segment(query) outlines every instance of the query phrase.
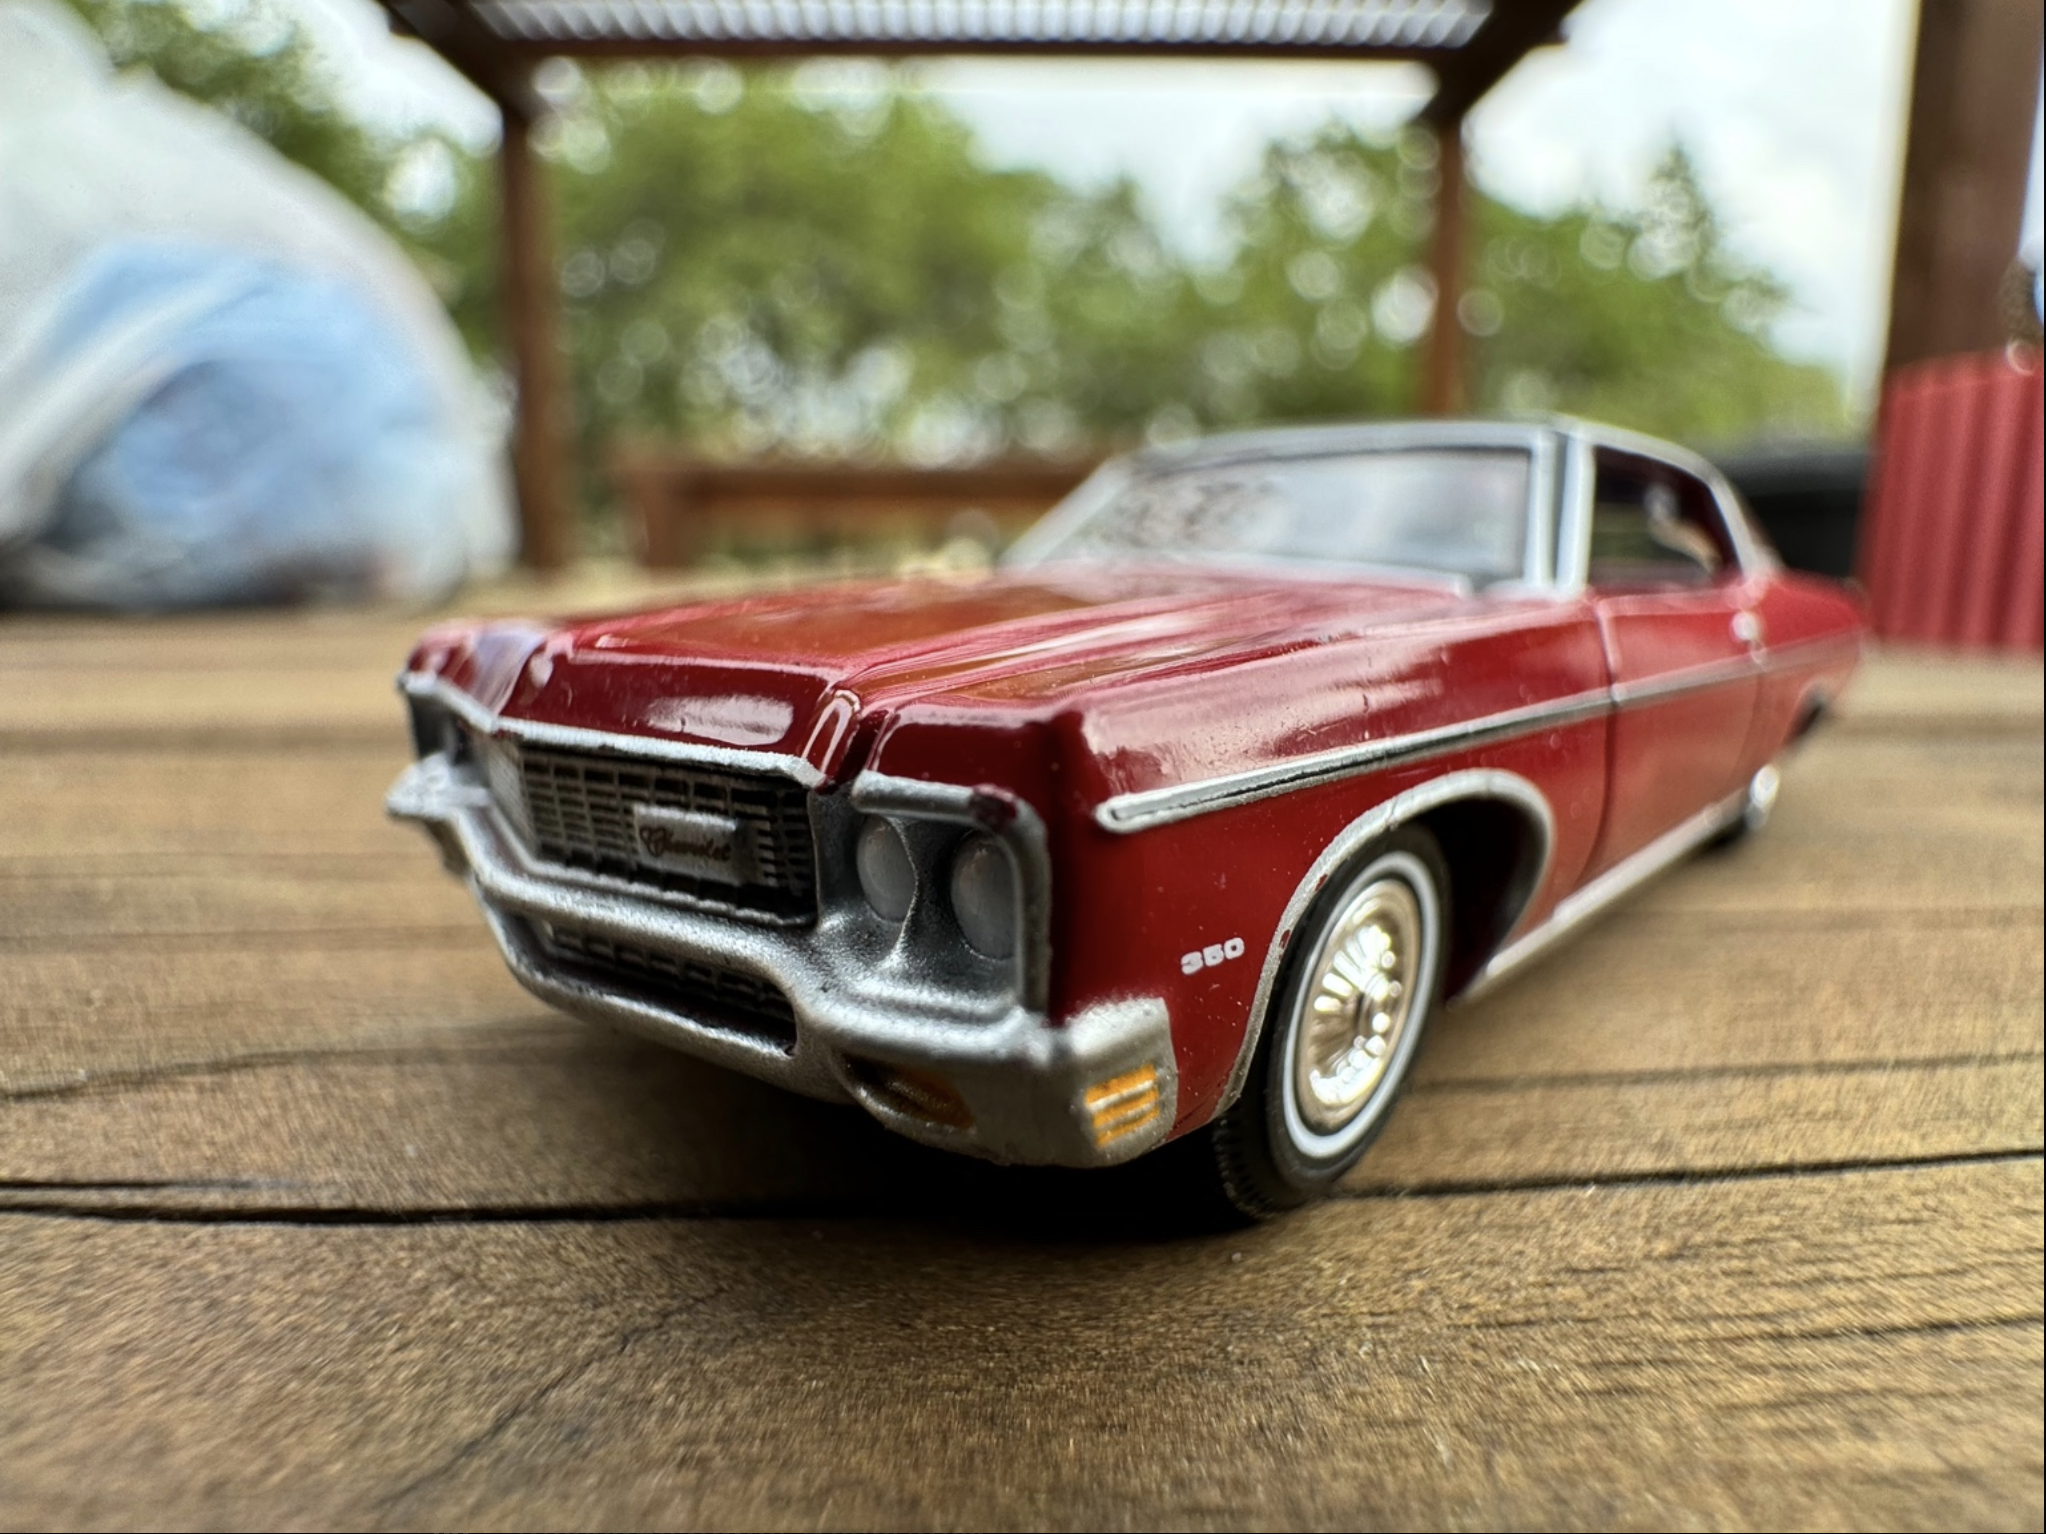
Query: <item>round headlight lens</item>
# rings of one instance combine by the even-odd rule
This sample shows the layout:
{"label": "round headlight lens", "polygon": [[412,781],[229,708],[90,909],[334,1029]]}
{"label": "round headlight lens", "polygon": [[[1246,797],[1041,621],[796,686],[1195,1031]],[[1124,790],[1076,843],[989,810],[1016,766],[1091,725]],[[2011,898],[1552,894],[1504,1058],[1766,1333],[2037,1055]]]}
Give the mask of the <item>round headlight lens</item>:
{"label": "round headlight lens", "polygon": [[887,819],[870,818],[859,833],[856,850],[856,868],[862,891],[873,910],[886,920],[900,922],[907,916],[916,888],[915,870],[899,831]]}
{"label": "round headlight lens", "polygon": [[980,955],[997,960],[1009,958],[1015,950],[1016,886],[1010,854],[991,836],[975,833],[963,843],[953,859],[950,886],[952,909],[966,942]]}

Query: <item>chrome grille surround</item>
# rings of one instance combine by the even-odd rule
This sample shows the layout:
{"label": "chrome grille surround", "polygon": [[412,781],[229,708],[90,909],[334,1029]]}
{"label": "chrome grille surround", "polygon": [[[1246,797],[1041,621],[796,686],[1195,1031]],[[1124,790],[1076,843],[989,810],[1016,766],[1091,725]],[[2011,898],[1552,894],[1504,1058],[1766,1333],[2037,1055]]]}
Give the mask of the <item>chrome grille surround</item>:
{"label": "chrome grille surround", "polygon": [[[784,776],[509,739],[466,730],[466,744],[499,814],[530,856],[542,864],[590,874],[722,910],[789,925],[813,921],[817,910],[815,837],[806,789]],[[664,865],[641,844],[634,819],[649,812],[727,822],[742,845],[733,881]]]}
{"label": "chrome grille surround", "polygon": [[[386,802],[391,815],[427,827],[476,897],[511,972],[529,991],[572,1015],[627,1030],[821,1099],[862,1101],[884,1124],[914,1138],[1007,1161],[1089,1166],[1124,1160],[1161,1142],[1176,1114],[1170,1016],[1161,997],[1141,997],[1095,1005],[1055,1021],[1046,1009],[1049,867],[1044,824],[1030,804],[999,789],[933,784],[861,772],[844,791],[814,797],[823,887],[814,926],[743,920],[603,876],[570,877],[533,861],[469,751],[437,726],[421,731],[429,750],[394,783]],[[988,832],[1008,845],[1024,881],[1019,960],[1006,984],[961,986],[951,967],[902,962],[853,931],[874,924],[846,901],[840,854],[862,814],[920,816]],[[859,1083],[862,1070],[934,1071],[961,1096],[970,1129],[895,1111]],[[1099,1092],[1147,1069],[1156,1073],[1162,1107],[1140,1132],[1102,1136]],[[543,743],[605,751],[610,743],[578,739]],[[803,783],[800,759],[786,759],[789,780]],[[530,728],[515,722],[493,739]]]}

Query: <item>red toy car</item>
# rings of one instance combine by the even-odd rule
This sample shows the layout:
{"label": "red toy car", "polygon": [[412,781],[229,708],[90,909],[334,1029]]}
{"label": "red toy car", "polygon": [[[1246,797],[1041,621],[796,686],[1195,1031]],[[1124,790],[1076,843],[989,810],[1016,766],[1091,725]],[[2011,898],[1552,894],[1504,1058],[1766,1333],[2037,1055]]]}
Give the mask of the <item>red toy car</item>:
{"label": "red toy car", "polygon": [[1677,448],[1582,424],[1420,423],[1246,434],[1110,463],[982,577],[867,583],[711,602],[565,625],[455,624],[426,635],[403,676],[420,758],[390,793],[391,812],[422,823],[469,881],[517,978],[547,1001],[819,1097],[856,1100],[885,1124],[926,1143],[1019,1162],[1099,1166],[1202,1130],[1222,1189],[1246,1212],[1270,1213],[1325,1191],[1381,1129],[1433,1008],[1492,982],[1601,906],[1698,845],[1760,824],[1777,792],[1774,758],[1826,708],[1856,664],[1863,624],[1843,591],[1781,570],[1718,472]]}

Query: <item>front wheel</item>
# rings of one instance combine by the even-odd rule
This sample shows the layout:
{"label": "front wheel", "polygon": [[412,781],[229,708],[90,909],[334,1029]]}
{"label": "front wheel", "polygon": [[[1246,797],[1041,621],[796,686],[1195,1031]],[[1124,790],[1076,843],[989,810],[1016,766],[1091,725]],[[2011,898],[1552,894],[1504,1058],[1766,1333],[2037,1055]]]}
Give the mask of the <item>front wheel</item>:
{"label": "front wheel", "polygon": [[1278,976],[1243,1093],[1205,1132],[1224,1197],[1245,1216],[1267,1217],[1318,1198],[1355,1164],[1382,1129],[1409,1070],[1425,1025],[1439,998],[1448,920],[1449,882],[1440,849],[1425,829],[1403,828],[1370,847],[1329,883],[1302,922]]}

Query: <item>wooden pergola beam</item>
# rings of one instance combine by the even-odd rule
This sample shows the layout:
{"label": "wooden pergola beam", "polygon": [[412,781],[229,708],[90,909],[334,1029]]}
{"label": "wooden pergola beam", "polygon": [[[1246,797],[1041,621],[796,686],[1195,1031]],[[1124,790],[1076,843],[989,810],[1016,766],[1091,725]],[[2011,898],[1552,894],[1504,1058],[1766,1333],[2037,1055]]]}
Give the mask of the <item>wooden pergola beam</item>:
{"label": "wooden pergola beam", "polygon": [[1562,43],[1564,21],[1579,0],[1495,0],[1494,8],[1482,26],[1453,55],[1437,64],[1438,88],[1416,120],[1440,132],[1450,124],[1458,124],[1526,56],[1537,49]]}
{"label": "wooden pergola beam", "polygon": [[381,0],[390,18],[392,30],[425,42],[495,102],[502,111],[530,124],[543,118],[547,106],[531,85],[532,62],[484,25],[464,0]]}
{"label": "wooden pergola beam", "polygon": [[1445,416],[1463,413],[1468,402],[1467,347],[1460,312],[1468,271],[1468,177],[1464,126],[1469,112],[1519,61],[1538,48],[1561,43],[1563,22],[1578,0],[1522,0],[1516,4],[1501,4],[1455,56],[1454,66],[1440,70],[1436,92],[1415,119],[1433,132],[1438,151],[1435,215],[1430,239],[1429,266],[1437,297],[1423,362],[1419,404],[1426,415]]}
{"label": "wooden pergola beam", "polygon": [[2000,349],[2008,337],[2003,287],[2016,256],[2039,87],[2043,16],[2037,0],[1921,0],[1895,249],[1885,372],[1933,358]]}
{"label": "wooden pergola beam", "polygon": [[1437,298],[1424,356],[1420,406],[1424,415],[1452,416],[1465,410],[1467,392],[1464,334],[1459,313],[1467,267],[1466,236],[1468,201],[1463,119],[1459,118],[1435,127],[1438,178],[1428,262]]}
{"label": "wooden pergola beam", "polygon": [[514,384],[512,455],[522,563],[546,573],[564,568],[575,556],[575,520],[569,491],[567,409],[550,204],[544,167],[532,144],[532,130],[546,116],[547,106],[531,83],[533,63],[490,31],[461,0],[383,0],[394,30],[420,38],[495,102],[502,118],[498,161],[500,204],[498,277],[500,310]]}
{"label": "wooden pergola beam", "polygon": [[513,456],[523,563],[545,573],[565,568],[576,555],[576,527],[569,487],[569,401],[559,323],[560,303],[546,171],[532,144],[532,123],[508,109],[503,113],[500,152],[500,305],[515,372]]}
{"label": "wooden pergola beam", "polygon": [[1437,89],[1417,120],[1437,135],[1440,183],[1428,261],[1437,293],[1435,320],[1423,358],[1422,407],[1431,414],[1455,414],[1465,403],[1463,335],[1457,314],[1465,275],[1467,199],[1463,130],[1465,115],[1529,51],[1561,40],[1561,24],[1578,0],[1495,0],[1466,8],[1460,20],[1445,9],[1416,10],[1406,29],[1338,42],[1307,31],[1298,12],[1281,26],[1214,28],[1204,34],[1174,22],[1153,35],[805,35],[772,27],[799,24],[805,13],[774,6],[756,18],[769,23],[750,35],[729,29],[730,7],[718,8],[720,35],[659,35],[658,5],[556,7],[553,23],[537,9],[484,15],[471,0],[382,0],[395,29],[425,41],[497,103],[504,119],[499,178],[502,198],[501,292],[517,387],[513,450],[524,562],[540,570],[558,569],[574,558],[574,522],[569,492],[568,411],[545,169],[533,149],[532,130],[547,111],[530,78],[537,63],[554,55],[599,59],[689,57],[754,62],[824,56],[1162,57],[1426,62],[1437,75]]}

